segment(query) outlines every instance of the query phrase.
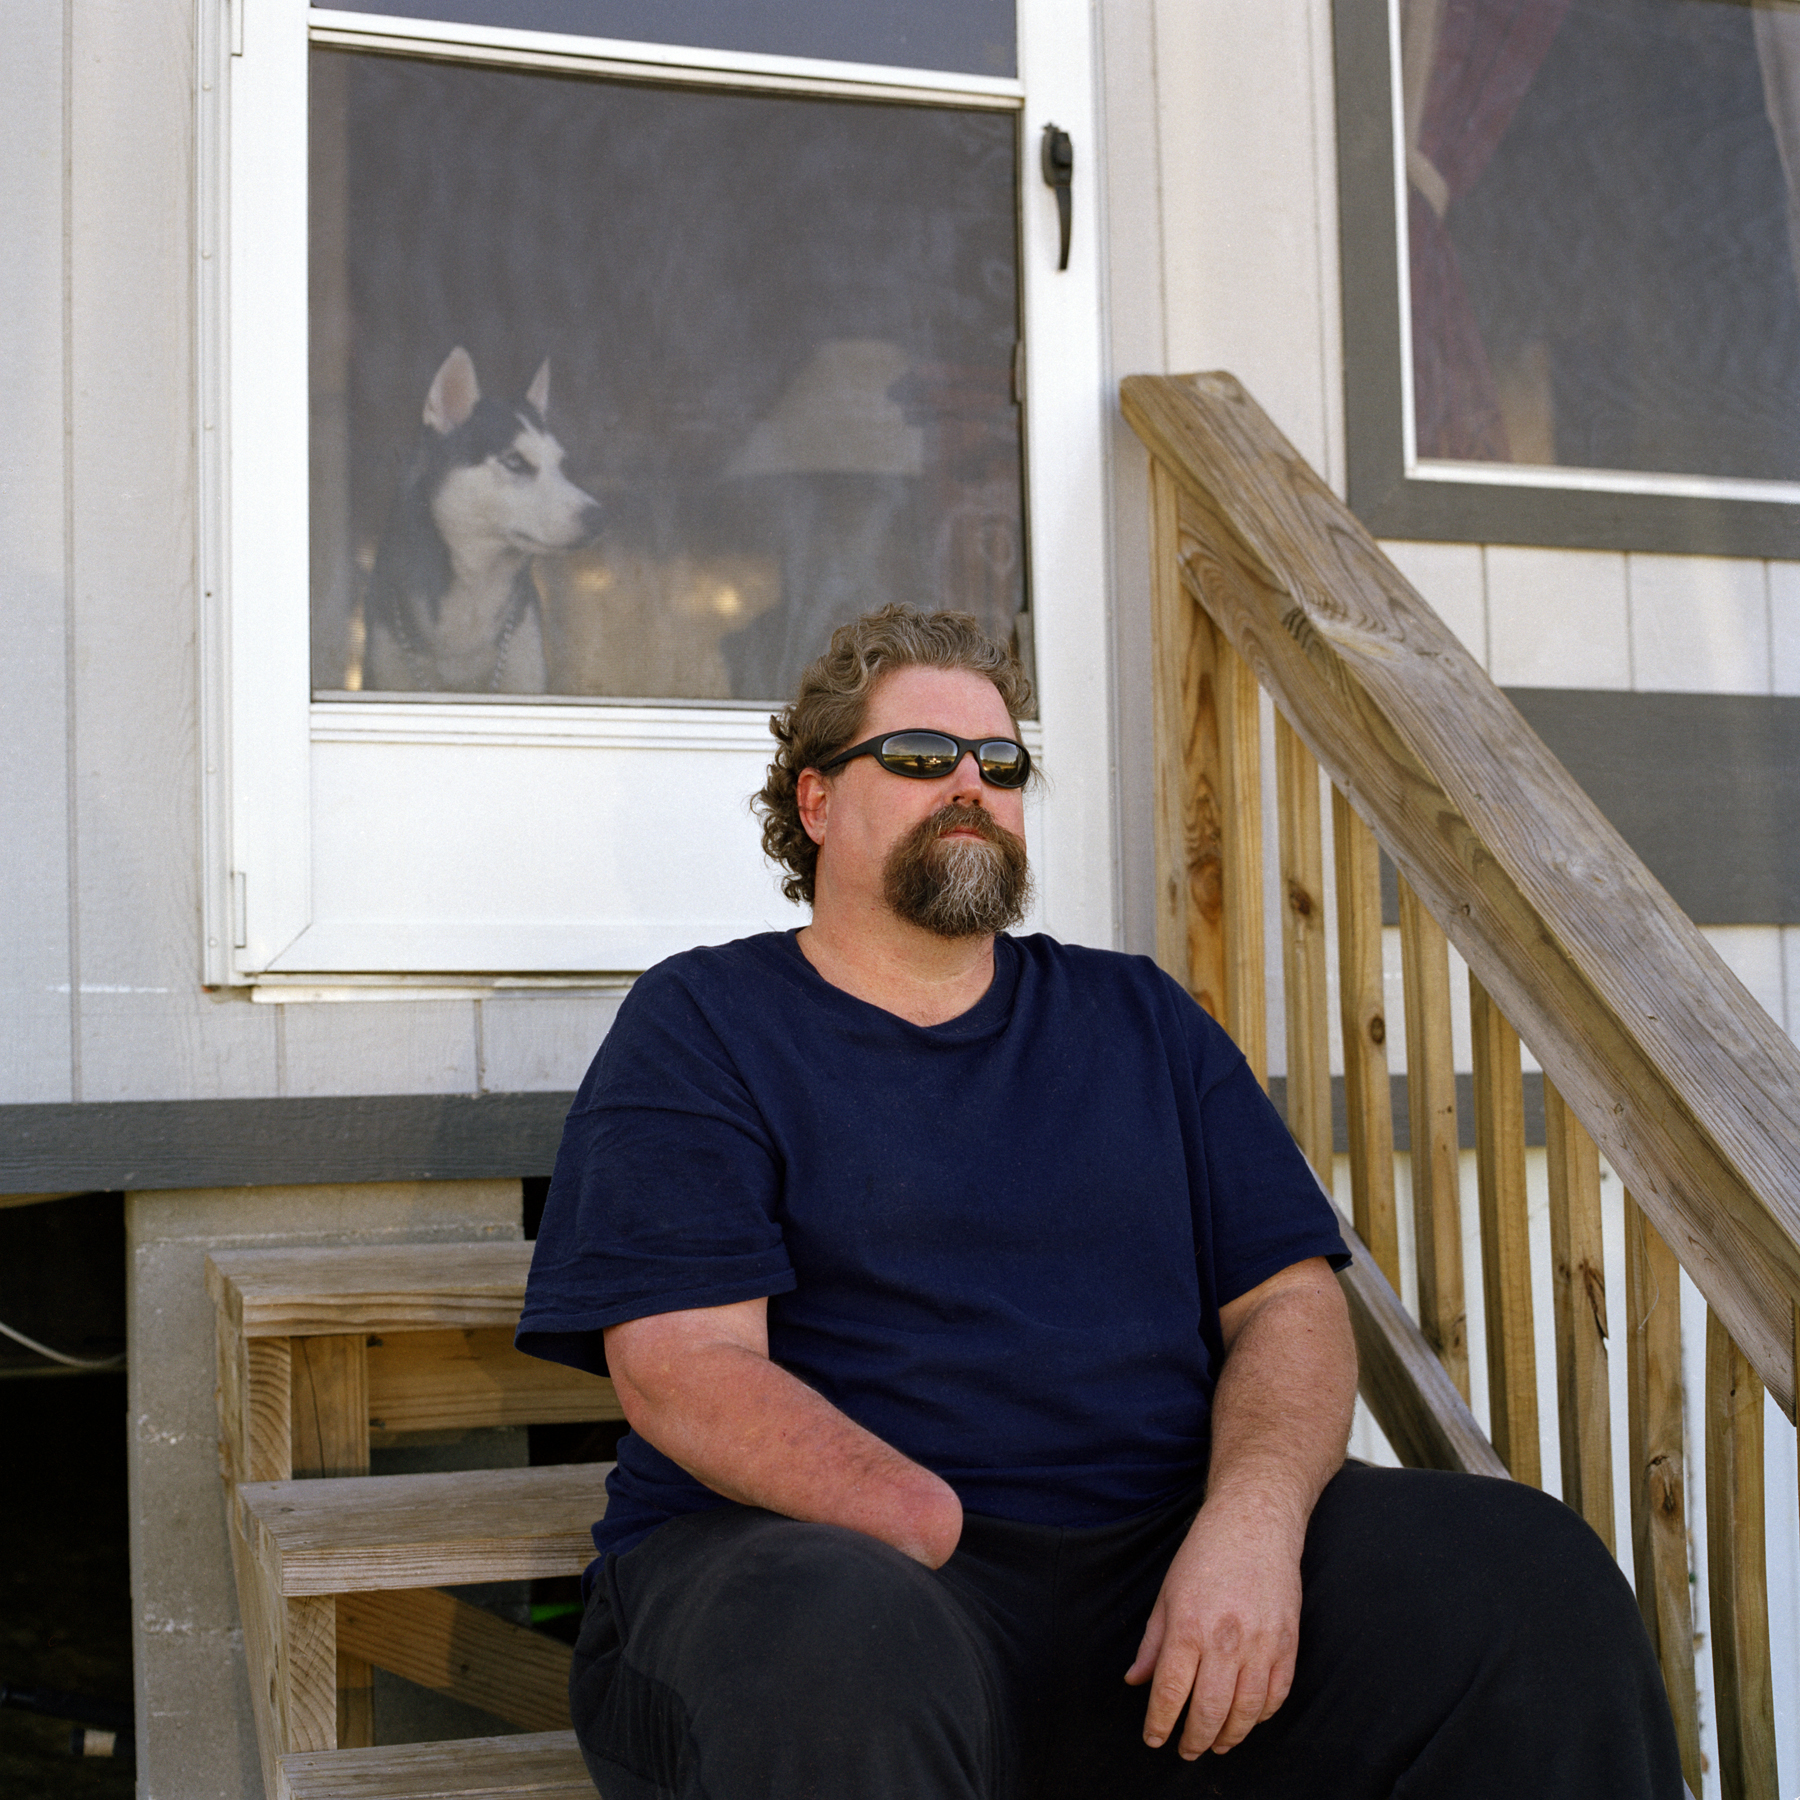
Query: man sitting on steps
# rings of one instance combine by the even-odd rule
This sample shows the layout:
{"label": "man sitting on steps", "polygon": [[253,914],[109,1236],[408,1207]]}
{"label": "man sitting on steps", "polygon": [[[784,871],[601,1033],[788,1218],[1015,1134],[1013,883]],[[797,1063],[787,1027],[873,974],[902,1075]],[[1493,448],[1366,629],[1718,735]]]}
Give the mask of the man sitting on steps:
{"label": "man sitting on steps", "polygon": [[570,1690],[575,1729],[604,1800],[1108,1800],[1199,1795],[1673,1800],[1683,1793],[1673,1727],[1630,1589],[1586,1524],[1555,1500],[1505,1481],[1345,1464],[1356,1355],[1334,1268],[1348,1261],[1330,1205],[1236,1048],[1184,992],[1146,960],[1007,934],[1026,906],[1024,677],[964,616],[889,607],[839,631],[774,726],[780,746],[759,800],[765,839],[809,925],[675,957],[645,974],[624,1002],[571,1111],[531,1272],[520,1347],[613,1376],[630,1427],[609,1485]]}

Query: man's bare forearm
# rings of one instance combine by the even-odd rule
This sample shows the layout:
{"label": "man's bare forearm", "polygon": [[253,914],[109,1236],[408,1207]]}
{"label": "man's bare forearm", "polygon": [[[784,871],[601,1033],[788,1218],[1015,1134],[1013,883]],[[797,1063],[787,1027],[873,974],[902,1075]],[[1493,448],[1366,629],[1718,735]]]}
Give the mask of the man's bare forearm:
{"label": "man's bare forearm", "polygon": [[1185,1708],[1187,1718],[1179,1746],[1183,1758],[1229,1749],[1282,1704],[1293,1680],[1301,1602],[1300,1559],[1313,1506],[1344,1457],[1355,1387],[1355,1352],[1342,1293],[1323,1258],[1287,1268],[1221,1310],[1227,1357],[1213,1401],[1213,1448],[1205,1502],[1168,1571],[1127,1680],[1151,1683],[1144,1735],[1152,1747],[1165,1743]]}
{"label": "man's bare forearm", "polygon": [[1262,1296],[1237,1320],[1226,1310],[1229,1352],[1214,1399],[1212,1422],[1213,1447],[1207,1487],[1207,1502],[1229,1503],[1241,1497],[1281,1509],[1301,1535],[1320,1493],[1344,1460],[1356,1390],[1356,1354],[1347,1311],[1337,1280],[1323,1260],[1305,1266],[1309,1274]]}
{"label": "man's bare forearm", "polygon": [[962,1530],[962,1507],[949,1485],[869,1432],[776,1363],[740,1329],[743,1320],[722,1308],[728,1329],[716,1335],[695,1324],[707,1315],[670,1316],[685,1322],[638,1321],[607,1333],[609,1366],[630,1426],[701,1482],[727,1497],[799,1519],[841,1525],[878,1538],[930,1567],[939,1567],[953,1552]]}

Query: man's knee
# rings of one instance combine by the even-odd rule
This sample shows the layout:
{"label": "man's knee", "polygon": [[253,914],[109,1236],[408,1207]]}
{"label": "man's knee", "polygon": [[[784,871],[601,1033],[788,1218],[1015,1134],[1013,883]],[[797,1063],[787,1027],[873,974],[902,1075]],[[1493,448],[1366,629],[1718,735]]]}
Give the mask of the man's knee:
{"label": "man's knee", "polygon": [[1601,1540],[1577,1514],[1552,1496],[1511,1481],[1433,1472],[1348,1467],[1328,1487],[1315,1516],[1317,1530],[1308,1543],[1307,1560],[1323,1587],[1338,1585],[1349,1573],[1378,1610],[1391,1610],[1443,1647],[1483,1645],[1490,1653],[1508,1640],[1531,1646],[1534,1656],[1557,1663],[1605,1646],[1613,1653],[1635,1649],[1642,1632],[1630,1587]]}
{"label": "man's knee", "polygon": [[[849,1530],[736,1509],[677,1520],[604,1570],[576,1652],[571,1694],[576,1727],[599,1778],[603,1766],[623,1792],[690,1793],[697,1758],[722,1776],[707,1792],[809,1790],[803,1764],[848,1771],[871,1756],[950,1794],[987,1781],[997,1755],[993,1680],[978,1639],[959,1603],[928,1570],[881,1542]],[[640,1790],[620,1781],[620,1770],[648,1781]],[[723,1780],[721,1755],[734,1773]]]}

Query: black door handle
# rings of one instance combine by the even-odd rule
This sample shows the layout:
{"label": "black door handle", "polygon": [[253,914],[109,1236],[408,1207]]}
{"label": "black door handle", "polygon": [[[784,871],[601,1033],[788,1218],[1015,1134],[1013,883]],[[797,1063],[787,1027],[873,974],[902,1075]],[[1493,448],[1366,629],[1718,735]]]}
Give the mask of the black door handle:
{"label": "black door handle", "polygon": [[1071,136],[1052,123],[1045,126],[1041,146],[1042,179],[1056,192],[1060,229],[1060,248],[1059,271],[1066,271],[1069,261],[1072,218],[1072,178],[1074,167],[1074,154]]}

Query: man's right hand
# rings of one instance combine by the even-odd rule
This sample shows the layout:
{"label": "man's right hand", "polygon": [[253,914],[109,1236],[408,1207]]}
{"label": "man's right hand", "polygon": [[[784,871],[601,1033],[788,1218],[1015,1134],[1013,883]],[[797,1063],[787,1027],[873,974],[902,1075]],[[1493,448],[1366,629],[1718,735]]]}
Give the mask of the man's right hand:
{"label": "man's right hand", "polygon": [[932,1569],[948,1560],[961,1536],[963,1508],[948,1484],[857,1424],[768,1357],[767,1300],[759,1298],[730,1305],[655,1315],[609,1327],[604,1334],[608,1365],[627,1420],[635,1431],[705,1485],[731,1499],[803,1520],[842,1525],[880,1539]]}

